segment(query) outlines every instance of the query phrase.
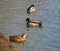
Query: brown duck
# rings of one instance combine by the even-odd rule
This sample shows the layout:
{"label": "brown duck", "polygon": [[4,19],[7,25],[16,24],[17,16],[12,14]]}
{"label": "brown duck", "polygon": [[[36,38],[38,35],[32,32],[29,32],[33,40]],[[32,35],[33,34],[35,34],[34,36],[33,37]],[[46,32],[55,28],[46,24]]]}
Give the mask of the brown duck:
{"label": "brown duck", "polygon": [[24,34],[20,35],[18,35],[10,36],[10,41],[16,42],[17,43],[18,42],[22,42],[26,40],[27,34],[22,33]]}

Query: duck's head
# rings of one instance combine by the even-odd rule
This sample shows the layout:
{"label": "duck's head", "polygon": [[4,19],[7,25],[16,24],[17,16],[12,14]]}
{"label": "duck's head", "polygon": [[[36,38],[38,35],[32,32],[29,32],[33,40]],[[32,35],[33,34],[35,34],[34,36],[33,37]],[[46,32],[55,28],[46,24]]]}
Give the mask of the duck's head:
{"label": "duck's head", "polygon": [[27,18],[26,21],[30,22],[30,18]]}
{"label": "duck's head", "polygon": [[31,7],[34,7],[34,5],[31,5]]}

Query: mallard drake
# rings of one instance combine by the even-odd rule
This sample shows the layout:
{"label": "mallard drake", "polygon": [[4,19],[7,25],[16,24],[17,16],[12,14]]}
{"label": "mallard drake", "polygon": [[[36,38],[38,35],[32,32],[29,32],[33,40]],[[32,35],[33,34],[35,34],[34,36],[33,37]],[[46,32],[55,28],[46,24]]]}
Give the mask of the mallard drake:
{"label": "mallard drake", "polygon": [[27,34],[21,34],[23,35],[18,35],[10,36],[10,41],[17,42],[15,43],[24,42],[26,40]]}
{"label": "mallard drake", "polygon": [[35,5],[31,5],[27,10],[27,13],[32,13],[36,10],[34,6]]}
{"label": "mallard drake", "polygon": [[38,20],[31,20],[28,18],[26,19],[27,23],[27,27],[37,27],[35,28],[39,27],[42,27],[42,22]]}

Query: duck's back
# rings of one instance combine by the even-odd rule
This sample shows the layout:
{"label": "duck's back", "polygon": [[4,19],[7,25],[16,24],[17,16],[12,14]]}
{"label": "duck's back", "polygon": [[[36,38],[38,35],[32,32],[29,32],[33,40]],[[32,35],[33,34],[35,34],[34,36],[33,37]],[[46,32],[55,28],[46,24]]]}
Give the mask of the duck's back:
{"label": "duck's back", "polygon": [[32,22],[39,23],[41,21],[35,20],[30,21]]}

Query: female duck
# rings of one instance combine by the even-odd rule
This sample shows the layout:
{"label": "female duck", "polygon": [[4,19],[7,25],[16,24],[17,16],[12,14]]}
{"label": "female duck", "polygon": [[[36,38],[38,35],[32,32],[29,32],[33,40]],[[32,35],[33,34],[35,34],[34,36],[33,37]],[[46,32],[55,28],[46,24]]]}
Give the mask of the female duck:
{"label": "female duck", "polygon": [[27,13],[32,13],[36,10],[34,6],[35,5],[31,5],[27,10]]}
{"label": "female duck", "polygon": [[27,23],[27,27],[34,27],[39,28],[37,27],[42,27],[42,22],[37,20],[31,20],[28,18],[26,19]]}
{"label": "female duck", "polygon": [[18,35],[10,36],[10,41],[17,42],[22,42],[26,40],[27,34],[21,34],[23,35]]}

